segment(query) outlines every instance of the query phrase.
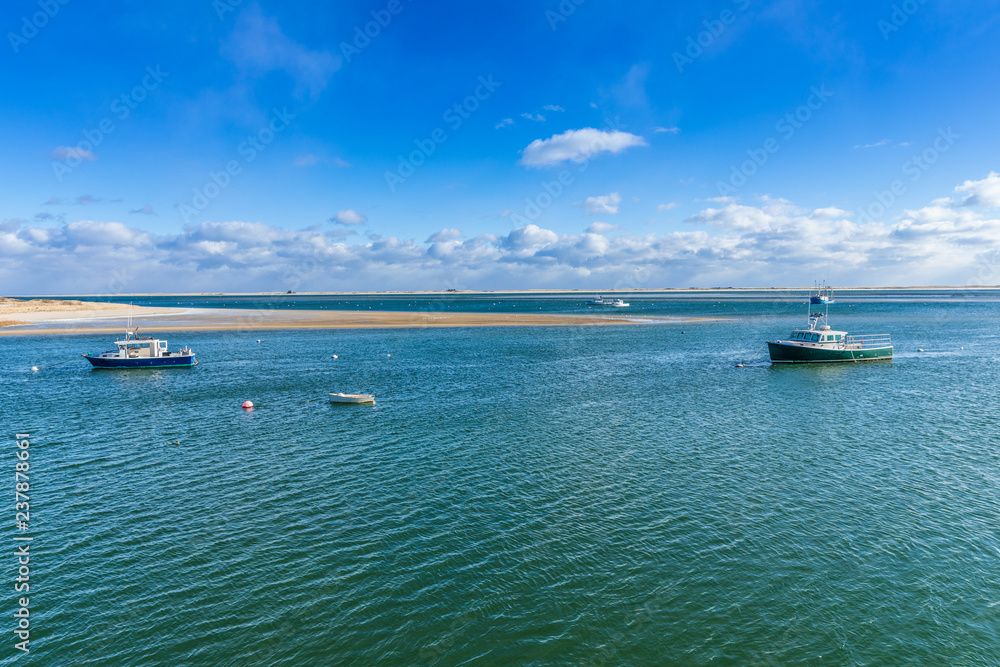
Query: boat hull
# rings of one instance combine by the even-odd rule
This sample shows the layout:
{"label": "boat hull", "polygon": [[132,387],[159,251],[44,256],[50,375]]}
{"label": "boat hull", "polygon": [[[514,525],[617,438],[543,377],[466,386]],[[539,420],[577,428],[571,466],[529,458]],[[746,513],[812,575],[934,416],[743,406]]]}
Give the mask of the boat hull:
{"label": "boat hull", "polygon": [[374,395],[354,395],[334,394],[330,394],[330,403],[351,404],[375,403],[375,399]]}
{"label": "boat hull", "polygon": [[179,355],[169,357],[126,359],[105,358],[83,355],[95,368],[124,368],[128,369],[139,368],[189,367],[196,363],[193,355]]}
{"label": "boat hull", "polygon": [[892,346],[859,350],[841,349],[825,349],[817,347],[801,346],[768,341],[769,352],[772,363],[828,363],[891,360],[893,352]]}

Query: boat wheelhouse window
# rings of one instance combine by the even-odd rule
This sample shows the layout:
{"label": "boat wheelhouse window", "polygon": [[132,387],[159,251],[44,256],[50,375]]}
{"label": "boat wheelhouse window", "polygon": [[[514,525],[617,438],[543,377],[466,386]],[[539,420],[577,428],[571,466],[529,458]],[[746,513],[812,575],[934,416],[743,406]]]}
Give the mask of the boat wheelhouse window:
{"label": "boat wheelhouse window", "polygon": [[819,334],[813,334],[811,338],[811,340],[815,342],[819,340]]}
{"label": "boat wheelhouse window", "polygon": [[841,341],[842,339],[842,335],[839,335],[839,334],[835,336],[835,340],[837,341]]}

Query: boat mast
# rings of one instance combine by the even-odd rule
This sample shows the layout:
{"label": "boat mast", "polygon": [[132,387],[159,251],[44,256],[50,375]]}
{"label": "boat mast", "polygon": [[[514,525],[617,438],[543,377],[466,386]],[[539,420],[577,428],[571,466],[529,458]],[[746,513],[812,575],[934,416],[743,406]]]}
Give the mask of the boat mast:
{"label": "boat mast", "polygon": [[[807,301],[808,313],[808,328],[811,330],[816,330],[820,324],[828,322],[828,316],[831,291],[827,286],[820,287],[818,281],[815,285],[815,292],[811,293]],[[813,312],[814,299],[825,306],[824,312]]]}

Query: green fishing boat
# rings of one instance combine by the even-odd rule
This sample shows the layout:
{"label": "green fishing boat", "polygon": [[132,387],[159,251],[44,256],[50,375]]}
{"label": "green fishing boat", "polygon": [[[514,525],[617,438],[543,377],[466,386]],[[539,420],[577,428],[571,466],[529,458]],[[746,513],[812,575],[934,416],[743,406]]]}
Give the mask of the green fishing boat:
{"label": "green fishing boat", "polygon": [[793,330],[786,340],[767,341],[771,363],[809,363],[854,362],[874,360],[892,360],[893,351],[890,334],[849,335],[846,331],[835,331],[826,323],[831,298],[822,302],[826,307],[826,312],[813,312],[814,301],[811,297],[807,328]]}

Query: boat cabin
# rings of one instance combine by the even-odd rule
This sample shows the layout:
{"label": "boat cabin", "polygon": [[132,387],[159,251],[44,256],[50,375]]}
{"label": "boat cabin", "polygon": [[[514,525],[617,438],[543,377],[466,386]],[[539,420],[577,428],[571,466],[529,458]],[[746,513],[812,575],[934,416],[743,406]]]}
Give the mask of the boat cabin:
{"label": "boat cabin", "polygon": [[834,346],[841,347],[846,342],[847,332],[841,331],[834,331],[827,325],[823,325],[817,328],[799,329],[792,332],[786,342],[796,344],[814,346]]}
{"label": "boat cabin", "polygon": [[168,351],[168,341],[155,339],[151,337],[143,338],[136,338],[129,336],[124,340],[116,341],[117,350],[106,352],[100,355],[103,358],[130,359],[153,358],[162,358],[190,355],[190,350],[183,349],[178,352],[172,353]]}
{"label": "boat cabin", "polygon": [[125,341],[115,341],[120,353],[124,353],[129,358],[152,357],[159,357],[162,353],[167,351],[167,341],[160,341],[149,337],[151,338],[132,339]]}

